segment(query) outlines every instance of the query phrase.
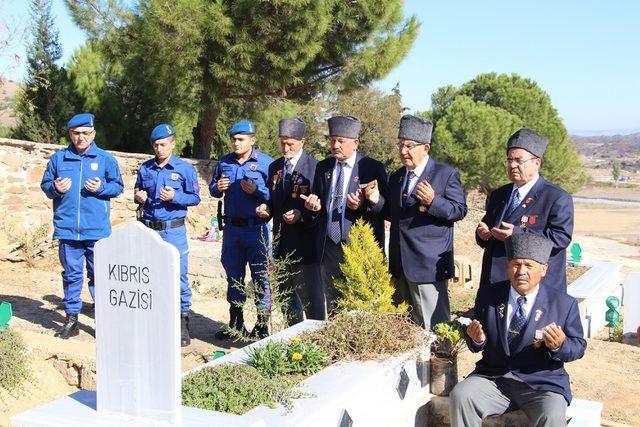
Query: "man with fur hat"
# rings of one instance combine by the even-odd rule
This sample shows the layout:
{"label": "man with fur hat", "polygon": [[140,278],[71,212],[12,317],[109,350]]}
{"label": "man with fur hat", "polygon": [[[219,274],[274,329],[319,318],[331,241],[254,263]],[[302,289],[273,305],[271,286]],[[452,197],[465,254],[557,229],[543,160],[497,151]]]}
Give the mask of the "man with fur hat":
{"label": "man with fur hat", "polygon": [[471,352],[482,352],[482,359],[477,362],[475,370],[454,388],[450,396],[451,426],[481,426],[483,417],[502,413],[513,408],[523,409],[533,426],[566,426],[565,411],[572,398],[569,377],[563,364],[583,357],[586,346],[577,301],[555,286],[540,285],[541,279],[549,274],[551,267],[548,261],[554,245],[552,241],[538,234],[527,232],[510,235],[505,241],[508,260],[507,272],[509,280],[479,289],[475,304],[474,318],[466,329],[466,340]]}
{"label": "man with fur hat", "polygon": [[324,298],[317,259],[316,248],[314,244],[316,227],[312,221],[304,221],[302,214],[305,211],[303,197],[311,193],[317,161],[304,150],[306,125],[299,117],[282,119],[279,123],[280,146],[283,156],[275,160],[269,167],[269,186],[270,196],[269,201],[258,206],[256,213],[263,218],[273,217],[274,257],[282,259],[288,256],[292,262],[287,267],[288,276],[279,290],[286,304],[283,308],[285,316],[289,325],[301,322],[305,312],[308,319],[325,320]]}
{"label": "man with fur hat", "polygon": [[400,159],[404,165],[389,177],[389,196],[386,200],[385,211],[391,224],[389,251],[389,264],[391,273],[396,280],[396,303],[407,302],[411,307],[411,316],[415,323],[429,329],[438,323],[449,320],[451,315],[447,288],[448,280],[454,276],[454,258],[453,241],[454,223],[464,218],[468,210],[458,171],[450,165],[438,162],[429,156],[433,124],[428,120],[406,114],[400,121],[397,146]]}
{"label": "man with fur hat", "polygon": [[[316,221],[318,227],[316,242],[328,314],[332,313],[336,308],[339,295],[333,283],[335,277],[343,277],[339,265],[343,260],[342,243],[349,241],[349,232],[353,223],[361,218],[372,226],[377,243],[384,249],[384,222],[383,209],[387,192],[387,177],[385,167],[381,162],[362,155],[358,152],[362,123],[356,117],[340,115],[332,117],[328,120],[329,135],[332,156],[319,162],[316,168],[312,195],[302,197],[311,220]],[[374,194],[371,190],[375,188],[380,189]],[[363,189],[369,189],[366,195]]]}
{"label": "man with fur hat", "polygon": [[507,262],[504,241],[508,236],[526,231],[536,233],[544,236],[553,242],[553,248],[549,262],[549,273],[543,281],[543,285],[548,284],[566,292],[566,249],[572,238],[574,214],[572,196],[558,186],[546,180],[540,173],[544,153],[548,142],[541,135],[527,128],[521,128],[510,137],[507,146],[505,163],[511,183],[494,190],[487,198],[486,213],[476,228],[476,241],[484,250],[480,286],[505,280],[507,276]]}

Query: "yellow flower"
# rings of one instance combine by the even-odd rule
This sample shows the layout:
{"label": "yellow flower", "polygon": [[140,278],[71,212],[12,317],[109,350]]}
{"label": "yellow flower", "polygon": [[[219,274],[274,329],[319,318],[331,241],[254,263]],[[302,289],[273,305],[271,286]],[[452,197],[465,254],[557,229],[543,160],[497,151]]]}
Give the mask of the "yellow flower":
{"label": "yellow flower", "polygon": [[297,352],[294,352],[292,356],[292,360],[296,361],[300,361],[302,359],[303,355],[301,353]]}
{"label": "yellow flower", "polygon": [[292,337],[291,339],[291,343],[296,344],[300,342],[300,339],[297,337]]}

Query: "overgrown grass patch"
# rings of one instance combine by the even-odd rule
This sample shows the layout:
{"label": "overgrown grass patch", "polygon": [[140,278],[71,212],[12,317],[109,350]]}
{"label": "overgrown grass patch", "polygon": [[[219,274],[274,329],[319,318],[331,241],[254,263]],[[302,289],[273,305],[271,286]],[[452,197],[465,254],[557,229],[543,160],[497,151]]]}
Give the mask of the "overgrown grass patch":
{"label": "overgrown grass patch", "polygon": [[22,339],[18,333],[14,332],[10,327],[5,330],[0,330],[0,388],[11,391],[18,387],[25,379],[29,378],[28,360],[28,356],[26,348]]}
{"label": "overgrown grass patch", "polygon": [[295,381],[284,376],[269,377],[260,373],[256,368],[246,365],[219,365],[209,368],[205,368],[183,379],[182,390],[182,399],[183,405],[204,409],[236,414],[240,415],[260,405],[265,405],[274,409],[279,403],[289,407],[293,400],[304,396],[304,393],[297,389]]}
{"label": "overgrown grass patch", "polygon": [[335,362],[343,360],[371,360],[395,356],[416,349],[424,343],[426,338],[425,331],[411,322],[408,314],[359,312],[346,312],[337,315],[323,327],[313,332],[306,332],[301,335],[301,340],[315,343]]}

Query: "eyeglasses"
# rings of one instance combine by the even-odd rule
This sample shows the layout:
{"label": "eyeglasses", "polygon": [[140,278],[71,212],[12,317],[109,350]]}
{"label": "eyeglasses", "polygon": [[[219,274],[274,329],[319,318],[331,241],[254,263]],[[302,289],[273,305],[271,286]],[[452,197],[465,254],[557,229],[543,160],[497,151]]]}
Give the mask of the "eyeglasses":
{"label": "eyeglasses", "polygon": [[526,159],[518,158],[506,158],[503,162],[505,166],[509,166],[513,163],[517,164],[519,166],[523,165],[527,162],[531,160],[537,159],[539,157],[531,157]]}
{"label": "eyeglasses", "polygon": [[424,145],[426,144],[415,143],[403,144],[405,143],[398,142],[396,145],[397,149],[400,150],[404,149],[405,148],[410,151],[414,149],[415,147]]}
{"label": "eyeglasses", "polygon": [[71,131],[71,134],[74,136],[83,136],[87,137],[91,135],[94,131],[95,130],[90,130],[92,131]]}

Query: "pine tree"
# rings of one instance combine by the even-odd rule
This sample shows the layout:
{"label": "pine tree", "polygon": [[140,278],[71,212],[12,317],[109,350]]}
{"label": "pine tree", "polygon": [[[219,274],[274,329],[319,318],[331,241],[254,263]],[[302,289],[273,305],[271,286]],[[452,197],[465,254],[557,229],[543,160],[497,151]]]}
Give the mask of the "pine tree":
{"label": "pine tree", "polygon": [[55,63],[62,58],[62,51],[51,13],[51,4],[49,0],[32,0],[31,4],[32,34],[33,38],[27,49],[27,71],[28,75],[24,88],[19,94],[16,107],[19,119],[18,125],[15,132],[17,137],[39,142],[56,143],[66,139],[66,133],[65,124],[73,110],[70,100],[70,91],[66,71]]}
{"label": "pine tree", "polygon": [[361,87],[388,74],[407,54],[416,38],[419,25],[415,17],[404,19],[401,0],[321,0],[230,1],[196,0],[142,0],[127,3],[131,8],[117,8],[118,3],[110,0],[66,0],[76,23],[84,27],[92,39],[104,39],[103,47],[142,85],[148,86],[174,111],[196,111],[193,153],[197,158],[209,158],[213,147],[216,154],[222,154],[222,141],[216,141],[220,117],[229,100],[247,101],[270,96],[298,100],[308,100],[331,84],[346,90]]}
{"label": "pine tree", "polygon": [[373,230],[369,224],[360,219],[351,227],[349,234],[350,243],[343,244],[344,262],[339,265],[345,279],[337,279],[334,284],[341,295],[338,305],[339,310],[357,310],[375,313],[394,312],[407,312],[407,305],[403,303],[397,307],[393,305],[392,300],[395,289],[382,250],[377,244],[374,237]]}

